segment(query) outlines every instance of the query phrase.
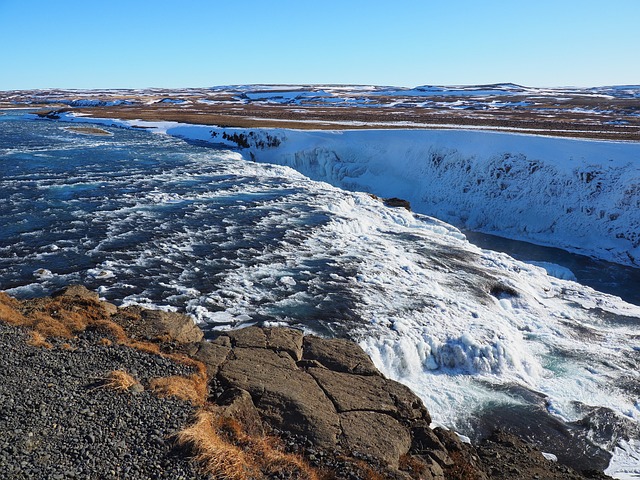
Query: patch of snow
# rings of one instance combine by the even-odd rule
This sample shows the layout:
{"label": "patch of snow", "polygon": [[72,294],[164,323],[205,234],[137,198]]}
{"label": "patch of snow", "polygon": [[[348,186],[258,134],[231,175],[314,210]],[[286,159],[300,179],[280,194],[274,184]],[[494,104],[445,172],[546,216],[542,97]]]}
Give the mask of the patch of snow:
{"label": "patch of snow", "polygon": [[560,279],[573,281],[577,281],[575,274],[571,270],[567,268],[553,263],[547,262],[528,261],[527,263],[543,268],[547,273],[549,275]]}

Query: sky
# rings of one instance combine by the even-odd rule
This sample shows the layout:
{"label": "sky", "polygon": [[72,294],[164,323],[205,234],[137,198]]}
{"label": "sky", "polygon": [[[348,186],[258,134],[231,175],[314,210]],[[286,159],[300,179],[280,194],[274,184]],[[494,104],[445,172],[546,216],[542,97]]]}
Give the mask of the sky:
{"label": "sky", "polygon": [[204,87],[235,84],[357,84],[402,86],[435,85],[465,85],[509,82],[530,86],[595,86],[621,84],[640,84],[640,0],[390,0],[59,0],[0,0],[0,90],[51,88],[89,88]]}

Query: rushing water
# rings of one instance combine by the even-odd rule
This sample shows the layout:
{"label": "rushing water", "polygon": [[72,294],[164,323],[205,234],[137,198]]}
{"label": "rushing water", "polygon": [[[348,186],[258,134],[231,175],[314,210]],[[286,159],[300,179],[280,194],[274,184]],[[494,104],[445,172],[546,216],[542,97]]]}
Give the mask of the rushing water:
{"label": "rushing water", "polygon": [[516,259],[526,262],[537,264],[552,264],[546,268],[554,275],[554,265],[560,266],[559,273],[577,281],[582,284],[587,285],[599,291],[619,296],[624,300],[635,305],[640,305],[640,268],[629,267],[565,251],[557,248],[541,246],[522,241],[514,240],[476,232],[467,232],[465,234],[470,242],[483,248],[504,252]]}
{"label": "rushing water", "polygon": [[[54,122],[30,121],[9,114],[0,118],[0,288],[20,297],[38,296],[70,283],[83,283],[117,304],[139,304],[191,313],[207,329],[226,329],[254,323],[291,325],[325,335],[357,339],[384,372],[411,386],[424,399],[436,420],[474,437],[499,424],[526,436],[569,462],[605,468],[613,452],[613,474],[627,479],[640,472],[637,439],[639,428],[640,308],[574,283],[547,276],[544,271],[468,243],[458,230],[434,219],[387,207],[365,194],[351,193],[308,179],[289,168],[248,162],[237,152],[198,147],[170,137],[138,131],[105,127],[109,136],[83,135]],[[609,266],[608,288],[598,284],[597,275],[589,285],[638,303],[636,271]],[[521,259],[562,263],[567,259],[529,251]],[[567,264],[580,280],[586,268]]]}

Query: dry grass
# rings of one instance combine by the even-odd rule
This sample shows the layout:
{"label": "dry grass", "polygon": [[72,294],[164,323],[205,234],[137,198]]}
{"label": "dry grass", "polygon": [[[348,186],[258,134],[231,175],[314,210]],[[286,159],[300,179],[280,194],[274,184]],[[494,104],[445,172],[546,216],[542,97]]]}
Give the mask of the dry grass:
{"label": "dry grass", "polygon": [[[114,322],[98,302],[91,300],[63,297],[18,301],[0,291],[0,320],[11,324],[27,327],[30,331],[30,344],[50,348],[47,338],[70,338],[90,327],[103,332],[108,336],[100,339],[99,343],[106,346],[114,342],[149,353],[160,355],[195,369],[195,373],[188,376],[172,376],[150,380],[150,390],[162,396],[174,396],[202,407],[198,414],[196,422],[178,435],[179,442],[192,448],[195,453],[195,458],[213,478],[239,480],[265,478],[275,473],[286,474],[287,478],[318,480],[320,476],[299,456],[287,453],[275,437],[248,435],[238,421],[222,417],[206,409],[208,394],[208,379],[205,365],[183,354],[171,353],[162,353],[157,343],[143,342],[131,339],[122,326]],[[127,391],[139,382],[124,370],[113,370],[99,388],[108,388],[117,391]]]}
{"label": "dry grass", "polygon": [[157,378],[152,379],[149,384],[151,390],[155,393],[162,396],[173,396],[190,402],[195,405],[205,405],[208,396],[207,383],[207,376],[204,377],[199,374],[193,374],[188,377],[176,376]]}
{"label": "dry grass", "polygon": [[37,347],[41,347],[49,349],[52,348],[52,344],[46,341],[46,338],[39,332],[35,331],[31,331],[29,334],[29,339],[27,340],[27,344],[33,346]]}
{"label": "dry grass", "polygon": [[399,464],[400,470],[408,472],[413,478],[420,478],[428,469],[428,467],[424,461],[412,455],[407,454],[401,456],[399,460]]}
{"label": "dry grass", "polygon": [[178,434],[178,443],[191,447],[195,454],[195,460],[202,465],[205,472],[217,479],[242,480],[264,478],[276,473],[285,473],[291,478],[310,480],[319,480],[319,476],[301,457],[284,452],[277,438],[266,436],[249,436],[237,420],[220,416],[210,411],[202,410],[198,413],[195,423]]}
{"label": "dry grass", "polygon": [[103,307],[98,303],[90,300],[72,299],[63,297],[18,301],[1,292],[0,293],[0,319],[13,325],[25,326],[39,333],[46,338],[54,337],[70,339],[77,333],[84,331],[87,327],[103,320],[106,314]]}
{"label": "dry grass", "polygon": [[140,350],[147,353],[160,354],[160,347],[155,343],[135,341],[129,337],[123,327],[111,320],[109,315],[100,303],[92,300],[66,297],[48,298],[19,301],[0,291],[0,320],[10,324],[27,327],[41,334],[45,339],[52,337],[70,339],[90,327],[98,330],[112,337],[120,344]]}
{"label": "dry grass", "polygon": [[19,302],[5,293],[0,291],[0,320],[1,320],[12,325],[23,325],[27,320],[18,310],[20,306]]}
{"label": "dry grass", "polygon": [[122,370],[113,370],[107,377],[104,382],[103,387],[118,391],[126,391],[139,382],[127,372]]}
{"label": "dry grass", "polygon": [[226,441],[218,432],[218,420],[210,412],[202,410],[197,415],[196,422],[178,434],[178,442],[183,445],[187,445],[196,453],[195,459],[202,467],[204,471],[216,479],[245,480],[252,478],[257,478],[258,471],[249,458],[249,453]]}

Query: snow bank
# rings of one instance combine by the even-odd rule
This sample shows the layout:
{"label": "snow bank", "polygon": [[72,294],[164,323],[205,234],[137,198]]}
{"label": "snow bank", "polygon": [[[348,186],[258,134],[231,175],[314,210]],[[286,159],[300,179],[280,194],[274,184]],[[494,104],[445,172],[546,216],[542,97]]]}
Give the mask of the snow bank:
{"label": "snow bank", "polygon": [[[380,130],[318,131],[263,130],[251,133],[249,152],[252,158],[259,161],[290,166],[313,179],[322,180],[342,188],[369,192],[384,197],[399,197],[409,200],[414,210],[468,229],[560,248],[632,266],[640,266],[640,144],[546,137],[521,134],[458,130]],[[267,136],[279,138],[276,147],[264,147]],[[227,136],[234,131],[226,128]]]}

